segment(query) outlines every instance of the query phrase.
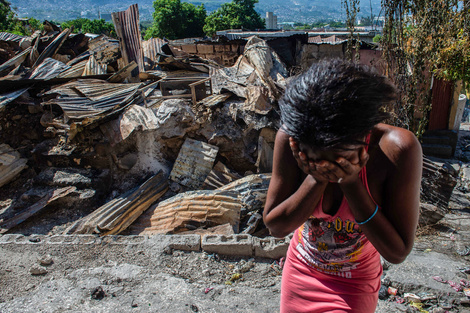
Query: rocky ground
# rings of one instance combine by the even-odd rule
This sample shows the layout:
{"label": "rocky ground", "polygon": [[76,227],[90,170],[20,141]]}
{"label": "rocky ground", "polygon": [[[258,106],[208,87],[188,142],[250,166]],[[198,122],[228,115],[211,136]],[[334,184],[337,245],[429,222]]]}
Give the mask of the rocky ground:
{"label": "rocky ground", "polygon": [[[124,236],[88,242],[78,235],[69,237],[68,242],[56,243],[50,236],[34,235],[23,229],[0,237],[0,312],[234,312],[278,312],[282,269],[282,260],[238,258],[221,256],[204,252],[172,250],[163,236]],[[438,224],[419,229],[414,249],[406,261],[398,265],[384,264],[383,291],[376,312],[470,312],[470,301],[464,294],[470,271],[470,201],[467,196],[470,179],[469,164],[461,161],[466,154],[467,143],[470,139],[469,125],[465,124],[461,128],[459,146],[455,159],[449,162],[460,171],[460,181],[454,191],[448,213]],[[397,289],[397,295],[393,296],[386,291],[389,287]]]}

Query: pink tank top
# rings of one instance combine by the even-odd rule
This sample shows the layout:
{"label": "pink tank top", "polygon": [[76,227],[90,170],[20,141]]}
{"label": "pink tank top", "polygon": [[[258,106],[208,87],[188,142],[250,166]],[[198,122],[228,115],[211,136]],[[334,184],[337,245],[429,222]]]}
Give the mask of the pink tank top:
{"label": "pink tank top", "polygon": [[[315,209],[311,217],[301,226],[295,231],[293,239],[295,246],[295,253],[299,259],[307,265],[323,273],[348,279],[374,280],[381,276],[382,270],[380,263],[380,255],[362,232],[360,226],[356,222],[345,197],[343,196],[342,202],[336,214],[332,216],[324,213],[322,209],[322,199]],[[367,182],[366,168],[364,167],[359,174],[362,181],[370,195],[369,188]]]}

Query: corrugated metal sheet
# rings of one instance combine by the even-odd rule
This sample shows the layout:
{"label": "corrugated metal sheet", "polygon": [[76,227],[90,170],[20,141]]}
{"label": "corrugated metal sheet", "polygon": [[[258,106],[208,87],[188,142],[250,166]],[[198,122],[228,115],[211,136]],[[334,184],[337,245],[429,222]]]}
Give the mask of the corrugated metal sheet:
{"label": "corrugated metal sheet", "polygon": [[160,203],[149,210],[148,215],[151,216],[140,223],[132,226],[133,232],[137,232],[141,235],[178,233],[202,226],[209,227],[228,223],[238,230],[242,204],[238,198],[238,192],[217,190],[203,190],[199,191],[193,191],[179,194]]}
{"label": "corrugated metal sheet", "polygon": [[321,36],[317,35],[319,36],[313,36],[308,38],[308,43],[311,44],[330,44],[334,45],[341,44],[348,41],[346,40],[348,39],[343,39],[339,38],[335,35],[331,35],[331,36],[325,38]]}
{"label": "corrugated metal sheet", "polygon": [[434,78],[433,82],[432,93],[432,106],[430,114],[429,121],[428,130],[441,130],[448,129],[449,114],[453,91],[453,82],[446,81],[439,79]]}
{"label": "corrugated metal sheet", "polygon": [[58,51],[65,41],[70,34],[71,33],[71,29],[65,29],[65,30],[55,37],[55,38],[42,52],[32,67],[33,68],[37,67],[40,64],[47,58],[49,57],[53,57],[56,52]]}
{"label": "corrugated metal sheet", "polygon": [[141,40],[138,5],[132,5],[125,11],[116,12],[112,13],[112,19],[118,36],[120,39],[122,57],[125,59],[126,65],[134,61],[136,62],[140,71],[144,71],[144,57]]}
{"label": "corrugated metal sheet", "polygon": [[29,79],[49,79],[54,78],[60,74],[62,72],[70,68],[71,67],[62,62],[51,58],[46,58],[42,63],[37,66],[31,74],[30,73]]}
{"label": "corrugated metal sheet", "polygon": [[216,157],[219,149],[218,147],[199,141],[187,138],[181,148],[170,175],[170,179],[179,183],[185,186],[197,189],[201,186],[212,169]]}
{"label": "corrugated metal sheet", "polygon": [[113,235],[118,234],[124,230],[130,225],[146,210],[166,192],[168,188],[168,183],[166,178],[162,171],[159,172],[139,186],[112,200],[99,208],[89,215],[79,220],[65,231],[69,234],[90,234],[97,233],[101,235]]}
{"label": "corrugated metal sheet", "polygon": [[222,163],[218,162],[211,171],[207,177],[202,188],[207,189],[216,189],[224,186],[232,182],[241,178],[239,174],[231,170]]}
{"label": "corrugated metal sheet", "polygon": [[159,38],[150,38],[149,40],[145,41],[142,42],[143,51],[145,63],[145,69],[148,70],[153,68],[157,59],[157,55],[160,54],[164,54],[161,48],[167,42]]}
{"label": "corrugated metal sheet", "polygon": [[94,56],[95,55],[91,55],[88,60],[88,61],[85,66],[82,76],[86,76],[97,75],[106,74],[107,70],[107,65],[103,65],[99,64]]}
{"label": "corrugated metal sheet", "polygon": [[0,111],[9,103],[14,100],[20,96],[29,89],[29,87],[19,90],[15,91],[4,94],[0,94]]}
{"label": "corrugated metal sheet", "polygon": [[75,64],[69,68],[60,73],[57,77],[60,78],[68,78],[81,77],[84,72],[86,66],[88,62],[88,60],[84,60],[80,62]]}
{"label": "corrugated metal sheet", "polygon": [[20,43],[21,40],[27,37],[23,36],[22,36],[5,32],[0,32],[0,41],[8,41]]}
{"label": "corrugated metal sheet", "polygon": [[0,76],[2,76],[6,74],[18,66],[22,63],[23,63],[30,53],[32,49],[33,48],[29,47],[9,60],[0,65]]}
{"label": "corrugated metal sheet", "polygon": [[[66,84],[58,87],[43,95],[50,94],[58,94],[58,97],[42,103],[43,106],[55,104],[61,107],[64,113],[64,123],[70,123],[69,136],[72,139],[83,127],[98,123],[102,123],[112,118],[123,110],[131,105],[139,105],[143,103],[143,97],[141,89],[140,91],[141,84],[134,84],[125,88],[114,88],[113,84],[97,80],[87,80],[89,79]],[[88,98],[83,94],[90,94],[95,100]],[[105,90],[107,86],[112,86],[107,93]],[[80,96],[74,96],[74,92],[80,94]],[[90,87],[93,83],[95,86]]]}

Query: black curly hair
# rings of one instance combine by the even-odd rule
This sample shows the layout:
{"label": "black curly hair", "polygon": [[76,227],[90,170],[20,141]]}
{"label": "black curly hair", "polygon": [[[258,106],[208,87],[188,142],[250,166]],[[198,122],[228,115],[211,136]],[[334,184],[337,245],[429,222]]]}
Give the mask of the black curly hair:
{"label": "black curly hair", "polygon": [[375,125],[385,120],[389,115],[382,110],[383,105],[395,99],[396,95],[396,89],[385,77],[379,74],[369,67],[338,59],[321,61],[312,65],[307,71],[294,78],[289,84],[279,103],[284,131],[290,136],[301,143],[320,148],[331,148],[351,144],[362,144],[361,139],[369,133]]}

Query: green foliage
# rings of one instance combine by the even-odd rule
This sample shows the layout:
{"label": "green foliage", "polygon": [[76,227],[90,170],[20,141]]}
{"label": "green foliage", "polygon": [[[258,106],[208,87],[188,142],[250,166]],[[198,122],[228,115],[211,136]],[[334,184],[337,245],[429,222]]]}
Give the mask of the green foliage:
{"label": "green foliage", "polygon": [[154,37],[172,39],[176,39],[192,37],[199,37],[204,35],[203,28],[207,14],[204,5],[196,6],[187,2],[182,2],[179,0],[156,0],[152,3],[155,10],[153,14],[153,24],[145,33],[145,40]]}
{"label": "green foliage", "polygon": [[18,20],[14,11],[11,7],[11,4],[7,1],[0,0],[0,31],[7,32],[23,36],[29,36],[35,31],[42,28],[42,25],[39,20],[32,18],[28,19],[27,21],[23,20]]}
{"label": "green foliage", "polygon": [[[424,75],[430,71],[437,77],[446,80],[463,80],[464,84],[470,82],[470,43],[469,39],[470,31],[468,22],[470,18],[470,3],[466,0],[387,0],[384,7],[386,20],[382,42],[384,56],[390,68],[389,75],[398,87],[401,95],[400,99],[392,110],[396,118],[395,124],[412,130],[419,136],[424,132],[427,122],[427,114],[431,108],[431,100],[429,95],[430,75]],[[421,117],[417,117],[416,112],[421,112]]]}
{"label": "green foliage", "polygon": [[64,22],[60,25],[62,29],[71,28],[73,27],[74,32],[86,33],[99,34],[104,34],[112,37],[116,36],[114,25],[111,23],[107,22],[103,19],[97,19],[91,20],[84,18],[80,18],[71,20]]}
{"label": "green foliage", "polygon": [[217,32],[215,31],[230,29],[247,29],[252,30],[265,28],[265,20],[255,11],[254,7],[258,0],[232,0],[232,2],[222,4],[220,8],[210,14],[205,21],[204,31],[208,36],[212,36]]}
{"label": "green foliage", "polygon": [[10,31],[15,27],[16,21],[16,15],[13,10],[12,11],[11,4],[7,1],[0,1],[0,31]]}
{"label": "green foliage", "polygon": [[357,36],[354,47],[353,46],[354,33],[357,15],[360,11],[359,0],[342,0],[342,4],[345,9],[346,13],[346,24],[349,31],[348,40],[346,51],[346,58],[352,61],[353,55],[353,47],[357,53],[355,54],[356,60],[354,61],[359,62],[359,34]]}
{"label": "green foliage", "polygon": [[361,18],[359,26],[372,26],[373,24],[374,19],[374,15],[370,16],[365,16],[361,17]]}
{"label": "green foliage", "polygon": [[372,39],[374,43],[380,43],[382,39],[382,35],[378,34],[374,36],[373,39]]}

